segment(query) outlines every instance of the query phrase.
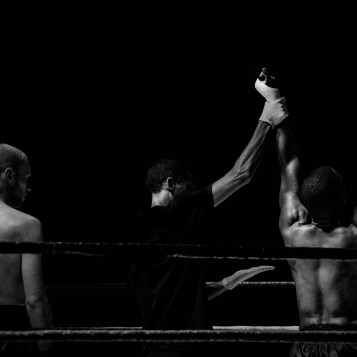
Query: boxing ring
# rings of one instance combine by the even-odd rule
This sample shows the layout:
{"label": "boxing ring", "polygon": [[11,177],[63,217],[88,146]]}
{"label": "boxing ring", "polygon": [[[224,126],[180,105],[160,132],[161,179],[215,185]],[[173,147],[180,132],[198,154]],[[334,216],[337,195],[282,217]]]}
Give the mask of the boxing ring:
{"label": "boxing ring", "polygon": [[[85,328],[70,327],[50,329],[37,329],[21,331],[0,331],[0,341],[27,341],[48,340],[62,342],[114,342],[137,343],[152,341],[158,342],[213,343],[276,343],[280,344],[297,342],[301,341],[318,343],[323,342],[338,342],[350,344],[357,344],[357,331],[343,331],[339,330],[323,331],[299,331],[298,326],[214,326],[213,330],[144,330],[140,326],[132,327],[119,326],[121,327],[99,327]],[[150,248],[158,249],[160,253],[176,259],[235,260],[257,260],[322,259],[357,260],[357,249],[323,248],[262,247],[188,245],[148,244],[127,243],[85,242],[49,242],[39,243],[17,242],[0,242],[0,253],[33,253],[53,255],[66,254],[103,257],[112,256],[116,257],[132,255]],[[46,289],[77,289],[81,290],[90,289],[130,289],[127,283],[83,283],[81,284],[69,284],[49,285]],[[294,288],[294,283],[289,281],[276,282],[272,281],[253,282],[241,282],[237,288],[259,288],[263,289],[279,287],[286,288]]]}

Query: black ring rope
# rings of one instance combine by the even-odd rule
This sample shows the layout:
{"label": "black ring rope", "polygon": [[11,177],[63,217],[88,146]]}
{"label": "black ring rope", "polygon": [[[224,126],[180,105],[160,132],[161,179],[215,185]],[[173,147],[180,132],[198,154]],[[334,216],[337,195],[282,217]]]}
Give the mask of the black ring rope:
{"label": "black ring rope", "polygon": [[44,242],[40,243],[30,242],[0,242],[0,253],[32,253],[55,254],[80,254],[98,256],[115,255],[132,256],[138,254],[144,254],[149,251],[152,254],[157,254],[170,256],[174,258],[189,259],[244,259],[267,260],[281,260],[298,258],[303,259],[325,259],[348,260],[357,260],[357,248],[331,248],[285,247],[270,247],[256,246],[252,247],[242,246],[222,246],[194,245],[134,243],[85,242]]}
{"label": "black ring rope", "polygon": [[[46,287],[47,290],[110,290],[133,289],[129,283],[122,282],[120,283],[57,283],[47,284]],[[273,288],[288,287],[295,287],[295,283],[291,281],[254,281],[252,282],[243,282],[238,284],[236,288],[262,288],[269,287]]]}
{"label": "black ring rope", "polygon": [[233,330],[161,330],[109,329],[66,329],[11,331],[0,331],[0,340],[15,341],[35,341],[39,339],[46,340],[68,342],[143,342],[151,341],[160,342],[168,341],[173,342],[207,343],[216,342],[224,343],[251,342],[288,343],[301,341],[310,342],[330,342],[357,343],[357,331],[300,331],[277,329],[241,329],[237,328]]}

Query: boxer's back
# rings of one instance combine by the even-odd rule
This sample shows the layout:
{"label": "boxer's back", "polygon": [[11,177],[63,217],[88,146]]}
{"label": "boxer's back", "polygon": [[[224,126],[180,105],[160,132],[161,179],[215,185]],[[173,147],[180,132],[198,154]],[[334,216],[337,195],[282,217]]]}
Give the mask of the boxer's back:
{"label": "boxer's back", "polygon": [[[300,319],[300,328],[303,329],[307,327],[320,324],[348,326],[348,325],[357,326],[357,261],[321,259],[316,260],[306,259],[295,259],[289,261],[296,287],[296,292],[298,308]],[[353,224],[348,227],[340,227],[328,232],[323,231],[312,224],[300,225],[296,224],[291,226],[289,230],[285,232],[284,239],[286,246],[295,247],[353,248],[357,248],[357,227]]]}

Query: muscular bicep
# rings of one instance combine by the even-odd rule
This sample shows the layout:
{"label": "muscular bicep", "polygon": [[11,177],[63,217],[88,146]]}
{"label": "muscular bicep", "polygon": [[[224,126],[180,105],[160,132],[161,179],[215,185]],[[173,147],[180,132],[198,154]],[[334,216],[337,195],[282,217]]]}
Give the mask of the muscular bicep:
{"label": "muscular bicep", "polygon": [[302,224],[307,222],[308,216],[308,212],[301,202],[297,195],[295,193],[288,191],[280,194],[280,206],[281,208],[279,220],[279,226],[282,233],[287,229],[291,227],[293,224],[298,222]]}

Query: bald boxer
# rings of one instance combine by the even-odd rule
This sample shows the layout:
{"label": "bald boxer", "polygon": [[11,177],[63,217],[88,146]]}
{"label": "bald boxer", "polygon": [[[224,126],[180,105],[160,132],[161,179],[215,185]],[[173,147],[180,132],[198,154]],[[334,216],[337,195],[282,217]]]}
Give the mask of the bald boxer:
{"label": "bald boxer", "polygon": [[[45,289],[42,275],[41,254],[29,254],[0,254],[0,330],[24,330],[32,328],[53,328],[52,316]],[[23,203],[27,194],[30,190],[28,186],[28,181],[31,175],[30,163],[25,153],[18,149],[7,144],[0,144],[0,242],[43,242],[41,222],[37,219],[19,210]],[[27,352],[31,347],[23,343],[11,343],[1,342],[0,351],[4,353]],[[42,352],[50,348],[51,344],[43,341],[38,343],[38,349]]]}
{"label": "bald boxer", "polygon": [[[314,169],[300,185],[300,165],[294,136],[287,119],[276,128],[276,142],[278,158],[281,169],[280,202],[280,212],[279,228],[286,247],[357,248],[357,209],[349,215],[350,219],[346,222],[345,202],[346,198],[344,184],[341,176],[333,167],[323,166]],[[357,330],[357,261],[344,261],[324,259],[290,259],[289,263],[295,284],[300,330]],[[299,343],[292,345],[291,356],[334,356],[357,355],[357,346],[344,344],[312,344]],[[268,101],[267,95],[271,94],[274,101],[279,95],[274,87],[274,77],[264,68],[256,88]]]}

